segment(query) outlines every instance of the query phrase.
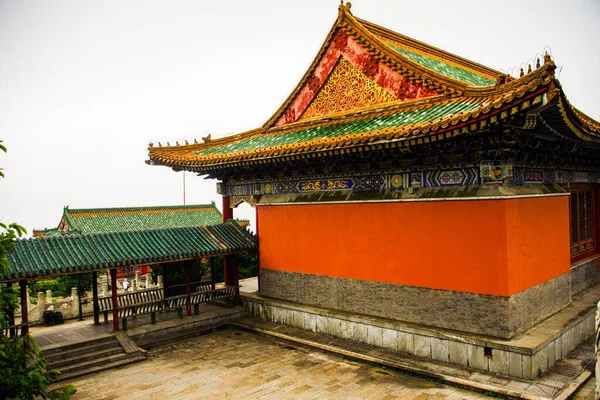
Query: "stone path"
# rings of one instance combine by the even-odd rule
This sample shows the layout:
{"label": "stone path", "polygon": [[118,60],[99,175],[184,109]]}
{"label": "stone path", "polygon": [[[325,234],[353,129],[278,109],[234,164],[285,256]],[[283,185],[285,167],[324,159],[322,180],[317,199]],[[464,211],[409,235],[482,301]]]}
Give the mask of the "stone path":
{"label": "stone path", "polygon": [[287,326],[276,324],[255,318],[248,317],[236,322],[237,326],[262,334],[278,338],[366,361],[432,376],[457,385],[472,387],[484,392],[495,393],[504,396],[533,399],[542,398],[566,399],[570,395],[590,376],[594,363],[593,337],[587,340],[570,353],[542,376],[532,381],[514,378],[510,378],[473,370],[454,365],[431,360],[425,360],[385,348],[370,346],[366,344]]}
{"label": "stone path", "polygon": [[191,399],[375,399],[379,400],[396,399],[484,399],[484,395],[366,364],[352,361],[336,356],[234,329],[230,329],[148,352],[148,361],[78,379],[71,382],[79,390],[72,399],[176,399],[180,400]]}
{"label": "stone path", "polygon": [[595,400],[595,393],[596,381],[595,377],[592,377],[570,398],[573,400]]}

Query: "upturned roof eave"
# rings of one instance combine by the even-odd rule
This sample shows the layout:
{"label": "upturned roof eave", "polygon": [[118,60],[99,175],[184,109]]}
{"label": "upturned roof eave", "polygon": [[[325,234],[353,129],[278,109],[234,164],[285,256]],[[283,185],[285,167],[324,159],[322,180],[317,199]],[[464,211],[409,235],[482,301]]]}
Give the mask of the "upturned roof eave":
{"label": "upturned roof eave", "polygon": [[[268,134],[282,134],[296,130],[319,126],[331,125],[356,119],[365,119],[393,112],[401,113],[406,109],[412,109],[425,105],[442,101],[458,100],[469,101],[489,97],[491,102],[500,100],[504,104],[521,97],[526,93],[531,92],[541,87],[545,87],[549,84],[550,80],[546,78],[545,70],[541,69],[524,77],[496,88],[493,95],[469,96],[456,97],[438,96],[411,101],[394,103],[386,106],[374,106],[369,109],[345,111],[333,117],[327,116],[307,121],[302,121],[270,129],[263,134],[252,136],[257,137]],[[150,163],[154,165],[162,165],[199,172],[206,171],[204,165],[218,166],[223,163],[206,164],[197,162],[200,160],[189,160],[188,155],[193,152],[191,148],[184,149],[184,145],[179,147],[158,148],[156,152],[150,152]],[[181,157],[174,156],[174,152],[181,155]],[[261,157],[252,158],[257,160],[264,159]],[[429,125],[427,121],[423,126]]]}
{"label": "upturned roof eave", "polygon": [[356,17],[354,17],[358,22],[374,35],[383,37],[383,38],[401,43],[407,46],[432,55],[440,59],[451,61],[492,79],[495,79],[501,72],[484,65],[441,49],[421,41],[415,39],[369,21]]}

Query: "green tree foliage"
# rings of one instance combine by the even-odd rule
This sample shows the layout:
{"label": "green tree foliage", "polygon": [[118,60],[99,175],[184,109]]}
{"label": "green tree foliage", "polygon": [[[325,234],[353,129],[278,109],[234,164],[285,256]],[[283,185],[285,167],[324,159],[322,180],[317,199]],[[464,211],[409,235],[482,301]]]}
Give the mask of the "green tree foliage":
{"label": "green tree foliage", "polygon": [[[34,339],[29,336],[16,339],[9,337],[11,317],[18,306],[18,297],[15,289],[0,285],[0,399],[7,399],[61,398],[68,399],[75,390],[71,385],[48,393],[48,385],[57,380],[58,371],[46,371],[47,361],[40,356],[40,350],[36,347]],[[0,275],[4,274],[10,267],[8,262],[7,255],[16,244],[16,239],[27,233],[23,227],[15,223],[9,224],[0,223]],[[7,151],[0,140],[0,151]],[[0,176],[4,176],[0,170]]]}

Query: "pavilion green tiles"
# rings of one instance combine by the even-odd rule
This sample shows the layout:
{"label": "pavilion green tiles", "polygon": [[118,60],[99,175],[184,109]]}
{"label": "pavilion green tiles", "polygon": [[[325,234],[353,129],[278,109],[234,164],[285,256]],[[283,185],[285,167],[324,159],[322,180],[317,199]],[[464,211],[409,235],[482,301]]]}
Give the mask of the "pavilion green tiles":
{"label": "pavilion green tiles", "polygon": [[154,229],[221,224],[222,220],[222,215],[212,202],[211,204],[206,204],[179,206],[142,207],[128,208],[71,209],[65,207],[61,224],[65,222],[66,226],[58,229],[86,233],[102,233]]}
{"label": "pavilion green tiles", "polygon": [[263,136],[257,136],[220,146],[194,152],[195,155],[206,155],[225,154],[277,146],[348,135],[389,128],[395,128],[432,121],[450,115],[454,115],[471,111],[481,106],[482,102],[458,100],[439,105],[428,106],[375,117],[330,125],[317,126],[289,132]]}
{"label": "pavilion green tiles", "polygon": [[483,77],[474,73],[429,57],[424,56],[390,44],[389,46],[401,54],[407,57],[413,61],[425,67],[433,70],[443,75],[472,85],[482,87],[495,85],[495,81]]}
{"label": "pavilion green tiles", "polygon": [[18,240],[16,246],[8,255],[9,267],[5,274],[0,276],[0,281],[8,281],[20,279],[84,272],[106,268],[114,268],[135,265],[148,264],[245,252],[256,250],[257,242],[255,236],[232,220],[219,225],[169,228],[147,230],[92,234],[77,234]]}

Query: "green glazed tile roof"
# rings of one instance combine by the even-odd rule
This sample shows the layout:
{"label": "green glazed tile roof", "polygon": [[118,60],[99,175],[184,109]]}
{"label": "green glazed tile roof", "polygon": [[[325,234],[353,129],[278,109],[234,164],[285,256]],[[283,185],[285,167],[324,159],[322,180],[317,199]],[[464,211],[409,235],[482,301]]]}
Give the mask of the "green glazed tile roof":
{"label": "green glazed tile roof", "polygon": [[67,223],[69,231],[76,231],[82,233],[102,233],[177,227],[198,226],[220,224],[222,220],[222,215],[213,203],[209,204],[178,206],[145,207],[123,208],[79,209],[64,208],[63,218]]}
{"label": "green glazed tile roof", "polygon": [[82,272],[101,269],[188,259],[256,250],[256,238],[248,231],[241,227],[233,219],[219,225],[187,227],[94,234],[77,234],[43,238],[21,239],[8,255],[9,268],[4,275],[0,277],[0,281],[4,281]]}
{"label": "green glazed tile roof", "polygon": [[418,54],[390,44],[389,46],[404,56],[421,65],[448,77],[476,86],[484,87],[485,86],[491,86],[495,85],[495,81],[484,77],[456,66],[448,64],[438,60]]}
{"label": "green glazed tile roof", "polygon": [[35,229],[33,230],[34,236],[38,236],[36,235],[50,237],[55,236],[59,236],[65,232],[58,231],[55,227],[50,229]]}
{"label": "green glazed tile roof", "polygon": [[330,125],[312,127],[280,134],[257,136],[220,146],[194,152],[195,155],[211,155],[231,153],[303,142],[353,134],[389,128],[394,128],[431,121],[447,116],[472,111],[482,105],[476,101],[461,101],[448,102],[444,104],[412,109],[401,112],[364,119]]}

